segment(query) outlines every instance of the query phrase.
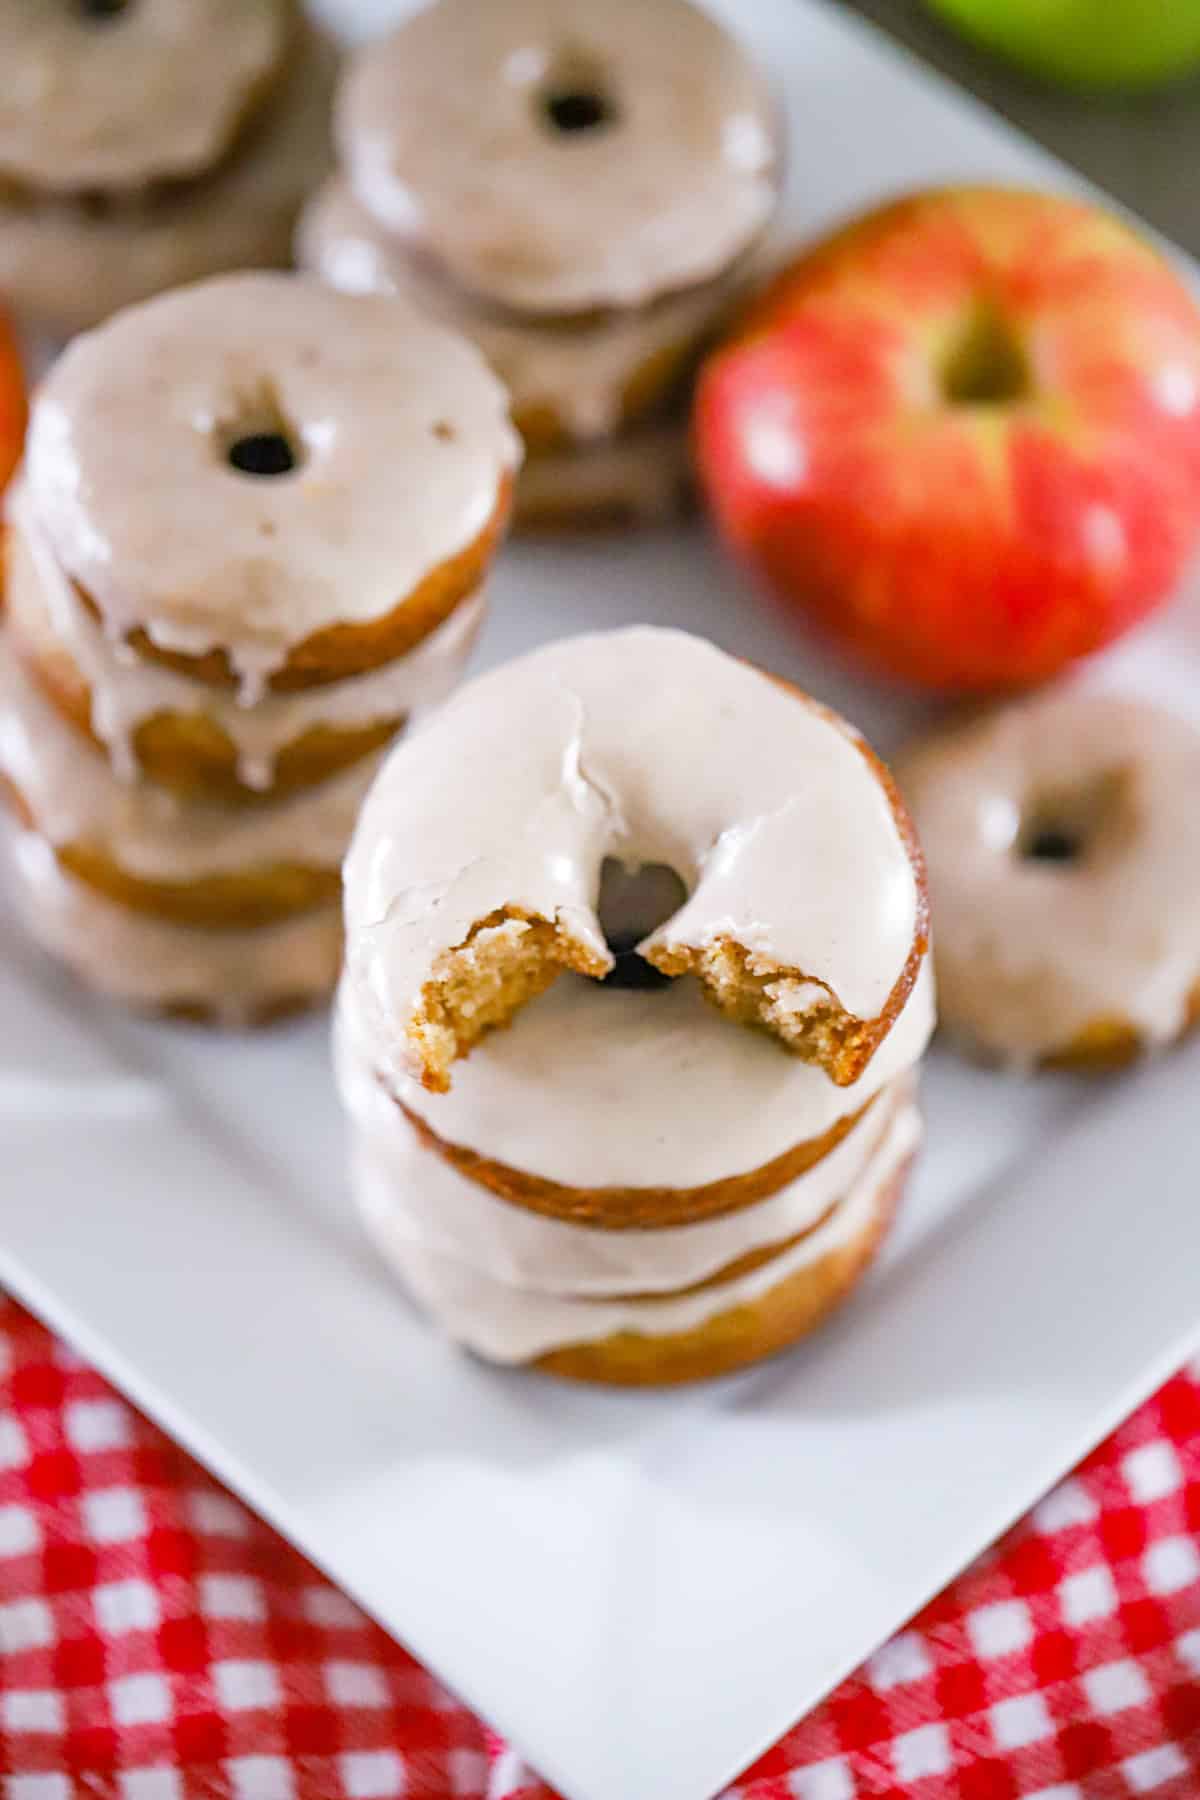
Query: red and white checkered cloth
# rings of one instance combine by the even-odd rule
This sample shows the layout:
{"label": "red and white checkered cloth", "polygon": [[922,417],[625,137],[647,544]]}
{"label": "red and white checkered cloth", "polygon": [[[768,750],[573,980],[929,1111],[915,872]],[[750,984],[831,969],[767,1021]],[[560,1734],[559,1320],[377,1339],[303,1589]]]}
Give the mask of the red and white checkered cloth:
{"label": "red and white checkered cloth", "polygon": [[[549,1788],[418,1664],[20,1308],[0,1298],[0,1771],[4,1800],[192,1800],[553,1800]],[[724,1800],[1129,1800],[1196,1800],[1200,1793],[1200,1373],[1176,1376],[1011,1534],[742,1778]]]}

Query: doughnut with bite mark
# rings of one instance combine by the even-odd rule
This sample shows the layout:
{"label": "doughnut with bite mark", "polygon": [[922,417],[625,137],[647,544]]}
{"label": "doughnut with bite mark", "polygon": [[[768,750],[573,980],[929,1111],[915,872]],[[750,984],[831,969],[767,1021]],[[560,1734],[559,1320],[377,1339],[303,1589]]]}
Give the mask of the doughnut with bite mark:
{"label": "doughnut with bite mark", "polygon": [[694,974],[711,1000],[733,1020],[761,1028],[842,1086],[857,1080],[894,1024],[917,978],[929,944],[923,867],[907,815],[886,771],[854,731],[818,704],[687,634],[643,628],[554,643],[468,685],[420,731],[390,755],[366,803],[346,865],[349,980],[367,1013],[383,1076],[412,1076],[433,1092],[449,1089],[454,1062],[568,968],[601,979],[615,964],[596,910],[604,861],[667,865],[683,881],[687,900],[636,946],[641,957],[668,976]]}

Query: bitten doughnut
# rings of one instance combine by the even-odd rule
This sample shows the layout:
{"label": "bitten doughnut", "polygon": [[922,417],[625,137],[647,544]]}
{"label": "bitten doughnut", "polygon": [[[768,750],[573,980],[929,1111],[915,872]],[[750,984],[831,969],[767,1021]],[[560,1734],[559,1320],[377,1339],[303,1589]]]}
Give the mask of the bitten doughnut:
{"label": "bitten doughnut", "polygon": [[88,191],[138,189],[160,181],[185,179],[223,157],[247,115],[282,72],[292,23],[291,0],[72,0],[72,4],[30,4],[28,0],[0,0],[0,181],[69,196]]}
{"label": "bitten doughnut", "polygon": [[334,125],[340,156],[357,198],[380,223],[421,250],[453,283],[491,303],[530,314],[557,315],[632,306],[710,278],[734,262],[759,236],[775,202],[778,156],[775,111],[755,66],[714,19],[685,0],[611,0],[601,7],[588,0],[437,0],[355,61],[339,96]]}
{"label": "bitten doughnut", "polygon": [[201,682],[238,687],[242,699],[341,680],[400,656],[432,632],[479,583],[507,517],[511,478],[520,454],[502,389],[471,345],[386,299],[346,297],[295,277],[265,273],[217,278],[131,309],[71,345],[43,382],[28,437],[25,486],[52,553],[111,636]]}
{"label": "bitten doughnut", "polygon": [[922,1133],[915,1073],[935,1022],[921,864],[904,812],[884,771],[851,728],[795,691],[683,633],[642,628],[552,644],[476,682],[388,758],[361,816],[346,868],[347,951],[334,1022],[335,1070],[352,1129],[354,1190],[366,1227],[411,1294],[451,1339],[486,1359],[586,1381],[659,1385],[721,1374],[794,1343],[846,1297],[881,1243]]}
{"label": "bitten doughnut", "polygon": [[903,758],[898,771],[928,856],[942,1015],[946,1026],[991,1057],[1019,1064],[1111,1065],[1177,1038],[1200,1014],[1200,734],[1179,718],[1135,700],[1073,689],[1041,696],[936,735]]}
{"label": "bitten doughnut", "polygon": [[387,761],[365,805],[347,863],[348,977],[369,1013],[384,1075],[413,1076],[434,1092],[448,1089],[454,1063],[566,968],[600,979],[615,966],[596,910],[604,861],[668,865],[684,883],[687,899],[637,946],[642,957],[667,975],[695,974],[712,1000],[732,1018],[760,1026],[801,1058],[823,1066],[841,1086],[858,1078],[891,1029],[916,981],[928,944],[923,872],[908,818],[888,776],[855,732],[817,704],[684,633],[641,628],[554,643],[470,684]]}

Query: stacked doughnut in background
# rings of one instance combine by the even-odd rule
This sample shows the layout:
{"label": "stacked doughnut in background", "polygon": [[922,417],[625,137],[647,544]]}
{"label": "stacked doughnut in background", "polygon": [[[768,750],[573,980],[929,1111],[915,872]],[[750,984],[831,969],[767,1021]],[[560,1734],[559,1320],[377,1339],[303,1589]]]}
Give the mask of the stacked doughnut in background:
{"label": "stacked doughnut in background", "polygon": [[24,469],[10,503],[5,633],[0,641],[0,774],[14,810],[15,895],[34,935],[93,985],[133,1004],[241,1023],[325,996],[341,959],[339,863],[384,746],[414,710],[440,702],[458,680],[482,616],[482,581],[506,522],[518,450],[503,391],[473,346],[389,300],[345,297],[298,276],[253,274],[217,278],[134,307],[69,346],[35,396]]}
{"label": "stacked doughnut in background", "polygon": [[296,212],[330,165],[329,116],[337,63],[333,47],[305,22],[294,0],[82,0],[70,5],[31,5],[28,0],[0,0],[0,290],[24,321],[64,337],[160,290],[225,270],[288,264]]}
{"label": "stacked doughnut in background", "polygon": [[369,794],[346,865],[347,950],[336,1025],[339,1082],[354,1127],[357,1191],[370,1230],[411,1291],[451,1336],[486,1358],[599,1381],[658,1384],[715,1374],[773,1352],[804,1334],[846,1294],[883,1237],[921,1133],[914,1074],[934,1024],[923,865],[905,811],[886,772],[851,728],[804,696],[687,634],[643,628],[555,643],[470,684],[391,754]]}
{"label": "stacked doughnut in background", "polygon": [[775,208],[780,165],[779,123],[764,81],[734,40],[687,0],[436,0],[386,38],[361,50],[343,80],[334,116],[341,170],[306,210],[299,233],[299,260],[338,288],[402,294],[473,338],[509,388],[527,456],[518,487],[516,521],[530,527],[654,519],[676,511],[688,490],[681,416],[689,375],[730,311]]}

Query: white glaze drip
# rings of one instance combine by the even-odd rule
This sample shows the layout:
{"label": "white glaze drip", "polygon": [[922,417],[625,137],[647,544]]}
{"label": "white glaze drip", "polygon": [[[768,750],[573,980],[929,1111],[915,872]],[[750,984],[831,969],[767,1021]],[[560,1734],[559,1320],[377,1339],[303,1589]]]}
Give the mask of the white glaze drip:
{"label": "white glaze drip", "polygon": [[152,782],[121,782],[101,753],[48,703],[20,665],[5,637],[0,635],[0,772],[12,782],[31,812],[38,833],[56,847],[84,844],[98,848],[129,873],[147,880],[186,883],[208,876],[292,863],[335,871],[339,866],[364,797],[382,758],[379,751],[319,784],[270,803],[232,808],[186,801]]}
{"label": "white glaze drip", "polygon": [[264,790],[273,786],[278,754],[312,728],[355,729],[395,719],[440,703],[456,686],[482,623],[486,603],[482,592],[463,601],[446,622],[405,656],[348,680],[285,694],[265,693],[250,707],[239,696],[201,683],[139,655],[101,629],[66,578],[31,515],[27,497],[19,490],[10,502],[7,597],[13,615],[32,647],[57,643],[68,653],[92,694],[92,730],[105,745],[117,775],[132,780],[138,772],[133,740],[141,723],[161,714],[189,717],[201,714],[219,727],[236,747],[238,780],[249,789]]}

